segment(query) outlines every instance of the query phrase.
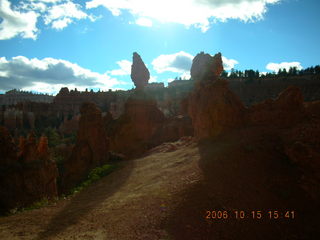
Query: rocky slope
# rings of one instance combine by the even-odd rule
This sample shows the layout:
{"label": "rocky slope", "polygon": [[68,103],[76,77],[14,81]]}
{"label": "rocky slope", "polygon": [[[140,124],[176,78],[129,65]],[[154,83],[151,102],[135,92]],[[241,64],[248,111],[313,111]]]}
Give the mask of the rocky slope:
{"label": "rocky slope", "polygon": [[195,143],[189,137],[177,142],[165,144],[154,149],[143,158],[124,162],[124,166],[120,169],[90,186],[82,192],[69,199],[62,200],[50,206],[4,218],[0,218],[0,239],[7,239],[133,239],[161,239],[169,237],[167,230],[161,226],[161,222],[168,217],[173,207],[184,199],[176,197],[177,193],[198,182],[201,178],[197,164],[199,154]]}

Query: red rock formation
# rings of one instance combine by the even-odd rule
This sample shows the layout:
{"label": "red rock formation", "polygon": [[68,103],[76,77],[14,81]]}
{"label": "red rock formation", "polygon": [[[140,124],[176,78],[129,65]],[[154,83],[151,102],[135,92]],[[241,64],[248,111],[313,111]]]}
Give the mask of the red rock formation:
{"label": "red rock formation", "polygon": [[203,82],[207,80],[209,80],[210,81],[219,77],[223,70],[223,66],[221,57],[221,53],[218,53],[212,57],[212,56],[203,52],[197,54],[193,60],[192,66],[190,71],[192,79],[197,82]]}
{"label": "red rock formation", "polygon": [[241,126],[243,123],[245,109],[241,101],[233,92],[229,90],[227,82],[223,80],[219,80],[218,77],[221,73],[223,69],[222,66],[221,54],[219,53],[212,57],[208,54],[200,53],[194,58],[191,70],[192,78],[197,82],[194,90],[191,94],[189,98],[188,108],[194,129],[194,135],[199,139],[211,137],[214,137],[228,130]]}
{"label": "red rock formation", "polygon": [[148,83],[149,77],[150,79],[150,75],[149,71],[142,60],[139,54],[135,52],[133,54],[133,62],[131,68],[131,78],[135,85],[137,89],[144,89],[144,88]]}
{"label": "red rock formation", "polygon": [[247,119],[249,125],[272,125],[275,127],[282,127],[291,126],[296,123],[302,120],[306,116],[306,112],[303,103],[303,97],[299,88],[291,86],[279,94],[278,98],[275,100],[269,99],[263,102],[254,105],[248,109],[248,121]]}
{"label": "red rock formation", "polygon": [[42,136],[39,141],[37,148],[37,153],[38,151],[39,158],[43,159],[47,159],[49,155],[48,140],[46,136]]}
{"label": "red rock formation", "polygon": [[214,137],[230,129],[242,127],[246,125],[250,126],[255,125],[271,125],[274,127],[288,127],[293,125],[302,120],[307,115],[303,103],[303,97],[299,88],[295,87],[290,87],[283,91],[276,100],[269,99],[261,103],[254,105],[248,109],[244,108],[243,104],[239,99],[228,87],[227,82],[218,78],[222,69],[221,54],[217,54],[213,57],[207,54],[200,53],[195,58],[191,69],[191,73],[196,82],[195,88],[189,99],[189,113],[192,119],[196,138],[200,138]]}
{"label": "red rock formation", "polygon": [[8,131],[0,126],[0,163],[1,167],[0,176],[0,212],[2,213],[12,208],[26,206],[45,197],[50,198],[57,196],[57,188],[56,181],[58,174],[56,165],[50,158],[47,147],[47,141],[45,137],[41,138],[38,148],[33,134],[29,135],[27,142],[26,143],[22,137],[20,143],[20,153],[18,153],[17,149]]}
{"label": "red rock formation", "polygon": [[64,172],[62,178],[62,186],[64,192],[69,190],[85,178],[90,171],[93,168],[103,164],[108,160],[109,154],[108,155],[109,147],[109,141],[107,138],[104,126],[101,112],[94,103],[84,103],[81,107],[80,111],[81,115],[79,124],[79,128],[77,136],[77,140],[74,149],[73,149],[71,157],[64,162]]}
{"label": "red rock formation", "polygon": [[[210,183],[216,182],[219,174],[225,170],[228,160],[230,167],[225,176],[230,176],[223,185],[219,184],[222,189],[216,191],[222,192],[226,189],[234,194],[234,188],[239,184],[242,193],[244,184],[250,186],[249,182],[245,184],[237,179],[235,172],[238,171],[238,176],[243,175],[248,167],[247,162],[251,162],[250,168],[254,168],[254,164],[259,167],[261,172],[266,173],[274,166],[276,170],[269,173],[269,177],[260,174],[256,175],[256,171],[251,171],[253,174],[249,181],[256,184],[259,180],[262,187],[265,183],[264,178],[270,179],[270,184],[276,188],[274,195],[279,195],[282,200],[288,200],[276,192],[281,192],[291,188],[292,199],[297,198],[301,209],[307,201],[311,204],[319,202],[320,196],[320,151],[320,115],[318,102],[304,104],[301,92],[298,87],[290,87],[285,90],[274,100],[270,99],[249,108],[244,108],[241,101],[229,90],[226,82],[218,79],[220,69],[205,70],[205,64],[206,60],[209,67],[214,65],[210,56],[202,54],[196,57],[192,68],[196,86],[189,99],[188,107],[195,131],[195,136],[199,139],[214,137],[212,148],[216,148],[215,155],[200,163]],[[230,147],[228,151],[220,155],[222,164],[220,169],[219,160],[211,161],[218,152]],[[224,142],[228,143],[228,147],[223,146]],[[234,168],[235,161],[238,167]],[[232,132],[226,133],[231,128]],[[249,196],[253,193],[242,195]],[[267,193],[270,190],[263,190]],[[233,183],[232,178],[236,179]]]}
{"label": "red rock formation", "polygon": [[159,130],[155,138],[155,143],[158,143],[155,145],[158,145],[164,142],[173,142],[178,140],[183,137],[189,136],[193,136],[193,132],[194,132],[191,119],[187,116],[179,115],[175,117],[167,118],[163,124],[163,125]]}
{"label": "red rock formation", "polygon": [[108,131],[111,139],[111,150],[115,152],[123,154],[128,158],[137,157],[152,147],[153,147],[156,141],[155,138],[156,134],[162,126],[165,118],[162,112],[158,109],[157,104],[154,98],[144,92],[144,88],[147,84],[150,76],[149,71],[146,67],[141,58],[137,53],[133,53],[133,63],[131,69],[131,77],[136,87],[136,89],[132,95],[126,100],[124,114],[114,123],[112,128]]}
{"label": "red rock formation", "polygon": [[129,158],[136,157],[145,152],[153,146],[155,134],[162,125],[164,121],[164,115],[157,107],[156,101],[153,98],[142,91],[136,91],[127,101],[125,105],[125,113],[116,121],[113,132],[111,134],[111,149],[116,152],[124,154]]}
{"label": "red rock formation", "polygon": [[24,150],[21,153],[21,158],[25,163],[29,163],[34,161],[37,160],[38,156],[36,138],[34,132],[29,133],[29,134],[24,146]]}

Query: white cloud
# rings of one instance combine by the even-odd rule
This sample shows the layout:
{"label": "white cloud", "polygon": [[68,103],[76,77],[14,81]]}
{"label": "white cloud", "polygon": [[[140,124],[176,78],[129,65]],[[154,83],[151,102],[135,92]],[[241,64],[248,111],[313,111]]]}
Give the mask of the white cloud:
{"label": "white cloud", "polygon": [[39,91],[52,93],[54,88],[56,90],[61,88],[61,86],[78,87],[83,89],[88,88],[99,88],[103,90],[106,90],[113,87],[114,85],[119,83],[117,79],[111,77],[107,74],[102,74],[83,68],[76,64],[65,60],[51,58],[37,59],[38,58],[29,59],[23,56],[18,56],[8,60],[4,57],[0,58],[0,74],[0,86],[0,90],[5,91],[15,88],[27,90],[36,89]]}
{"label": "white cloud", "polygon": [[23,10],[29,11],[30,10],[41,12],[41,13],[46,11],[47,7],[45,3],[39,2],[22,2],[20,6],[20,9]]}
{"label": "white cloud", "polygon": [[266,72],[259,72],[259,76],[266,75],[268,73]]}
{"label": "white cloud", "polygon": [[296,67],[298,71],[299,70],[300,70],[304,67],[302,67],[300,62],[289,62],[273,63],[271,62],[266,65],[266,69],[267,69],[271,71],[278,72],[280,68],[281,69],[286,69],[287,71],[291,68],[289,67]]}
{"label": "white cloud", "polygon": [[[194,56],[188,53],[181,51],[179,52],[174,54],[162,55],[158,56],[157,58],[152,61],[153,68],[159,73],[161,73],[167,71],[172,72],[181,73],[181,78],[184,79],[189,79],[190,77],[190,70]],[[239,63],[237,60],[233,59],[229,59],[224,56],[222,56],[223,66],[225,70],[229,70],[233,68],[234,68],[235,65]]]}
{"label": "white cloud", "polygon": [[112,70],[107,73],[110,73],[112,75],[130,75],[131,71],[131,68],[132,62],[131,62],[127,60],[120,60],[122,61],[118,61],[117,63],[120,67],[120,69],[118,69]]}
{"label": "white cloud", "polygon": [[159,73],[161,73],[167,71],[181,73],[185,72],[190,70],[192,64],[193,56],[190,54],[183,51],[180,51],[180,52],[172,54],[165,55],[161,55],[156,58],[152,61],[153,68]]}
{"label": "white cloud", "polygon": [[[183,80],[187,80],[191,79],[191,77],[190,72],[185,72],[183,73],[177,78]],[[167,79],[167,82],[169,83],[176,80],[176,78],[171,78]]]}
{"label": "white cloud", "polygon": [[38,30],[36,26],[38,15],[36,12],[32,11],[25,12],[21,12],[17,10],[12,10],[11,3],[7,0],[1,0],[0,3],[0,40],[10,39],[14,37],[19,35],[23,38],[27,38],[36,39]]}
{"label": "white cloud", "polygon": [[61,30],[66,27],[71,23],[72,23],[72,20],[69,18],[62,18],[64,19],[60,19],[52,22],[52,28],[59,30]]}
{"label": "white cloud", "polygon": [[181,74],[180,78],[181,76],[181,79],[185,80],[189,80],[191,77],[190,72],[183,72],[185,73]]}
{"label": "white cloud", "polygon": [[151,83],[157,82],[157,76],[150,76],[150,78],[148,82]]}
{"label": "white cloud", "polygon": [[39,2],[50,3],[56,3],[64,1],[62,0],[38,0]]}
{"label": "white cloud", "polygon": [[51,24],[52,28],[54,28],[60,30],[64,28],[69,24],[73,22],[73,18],[78,20],[88,18],[88,16],[85,12],[81,10],[81,6],[70,1],[57,5],[54,5],[48,8],[47,13],[44,18],[45,24],[47,25]]}
{"label": "white cloud", "polygon": [[61,30],[77,20],[87,19],[93,22],[101,17],[90,15],[83,11],[81,5],[76,3],[72,0],[32,0],[20,1],[14,5],[9,2],[9,0],[0,0],[0,40],[10,39],[17,36],[21,36],[23,38],[27,38],[36,39],[39,32],[37,25],[39,19],[43,19],[44,23],[54,29]]}
{"label": "white cloud", "polygon": [[136,17],[152,19],[162,22],[169,22],[182,24],[188,27],[192,25],[200,29],[204,32],[208,30],[210,26],[210,21],[225,21],[229,19],[239,19],[246,22],[249,21],[261,20],[266,11],[268,5],[280,2],[282,0],[173,0],[103,0],[92,0],[86,3],[86,8],[88,9],[95,8],[99,6],[103,6],[109,10],[115,16],[119,16],[124,10],[129,12]]}
{"label": "white cloud", "polygon": [[222,58],[224,70],[232,70],[230,69],[234,68],[235,65],[239,63],[238,61],[233,59],[229,59],[224,56],[222,56]]}
{"label": "white cloud", "polygon": [[147,18],[139,18],[134,22],[138,25],[148,27],[152,27],[153,24],[151,20]]}

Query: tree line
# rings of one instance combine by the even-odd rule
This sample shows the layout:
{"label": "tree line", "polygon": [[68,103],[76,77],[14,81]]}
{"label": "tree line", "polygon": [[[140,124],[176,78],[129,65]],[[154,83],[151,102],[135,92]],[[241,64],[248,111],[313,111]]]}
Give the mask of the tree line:
{"label": "tree line", "polygon": [[221,75],[221,77],[228,78],[246,78],[251,79],[265,77],[275,77],[282,76],[280,77],[292,76],[296,76],[315,75],[319,75],[320,73],[320,65],[315,65],[317,66],[314,66],[299,70],[297,67],[290,67],[289,70],[285,69],[286,68],[280,69],[279,69],[277,73],[275,72],[260,73],[257,69],[256,71],[251,69],[242,71],[240,70],[231,69],[230,73],[224,70]]}

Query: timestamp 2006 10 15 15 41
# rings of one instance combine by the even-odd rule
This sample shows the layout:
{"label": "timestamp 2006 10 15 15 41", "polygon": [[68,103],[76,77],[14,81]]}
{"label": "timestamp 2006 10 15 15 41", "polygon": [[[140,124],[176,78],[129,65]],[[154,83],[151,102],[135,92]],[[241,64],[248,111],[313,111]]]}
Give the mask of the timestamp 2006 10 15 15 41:
{"label": "timestamp 2006 10 15 15 41", "polygon": [[237,219],[261,219],[265,218],[270,219],[295,219],[296,215],[295,211],[291,210],[280,211],[276,210],[262,211],[258,210],[246,211],[240,211],[236,210],[232,211],[218,210],[208,211],[207,209],[205,218],[208,219],[226,219],[230,218]]}

